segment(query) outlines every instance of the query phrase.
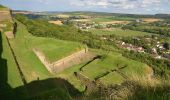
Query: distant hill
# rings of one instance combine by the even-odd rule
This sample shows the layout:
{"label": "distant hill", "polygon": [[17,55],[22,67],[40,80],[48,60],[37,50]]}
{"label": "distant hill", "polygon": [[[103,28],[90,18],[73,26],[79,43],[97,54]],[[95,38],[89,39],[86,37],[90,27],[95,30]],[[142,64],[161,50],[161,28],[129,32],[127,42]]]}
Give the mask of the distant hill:
{"label": "distant hill", "polygon": [[99,17],[113,17],[111,16],[116,17],[124,17],[139,18],[152,18],[150,17],[155,18],[170,18],[170,14],[154,14],[156,15],[148,14],[133,14],[117,13],[113,13],[103,12],[99,12],[83,11],[79,11],[69,12],[55,11],[51,11],[37,12],[27,11],[17,10],[13,10],[14,15],[15,14],[18,13],[25,14],[29,15],[27,14],[42,15],[47,15],[51,14],[49,15],[53,14],[51,15],[55,14],[53,15],[60,14],[64,14],[74,16],[84,15],[88,16]]}

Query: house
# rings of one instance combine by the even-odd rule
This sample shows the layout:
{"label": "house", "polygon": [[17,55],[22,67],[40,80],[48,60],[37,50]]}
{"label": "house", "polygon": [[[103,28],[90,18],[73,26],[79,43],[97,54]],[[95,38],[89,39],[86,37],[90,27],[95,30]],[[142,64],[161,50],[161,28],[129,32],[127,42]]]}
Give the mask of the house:
{"label": "house", "polygon": [[157,52],[156,48],[152,48],[152,52],[153,54],[157,54]]}
{"label": "house", "polygon": [[143,22],[143,20],[139,19],[134,20],[139,23],[139,22]]}

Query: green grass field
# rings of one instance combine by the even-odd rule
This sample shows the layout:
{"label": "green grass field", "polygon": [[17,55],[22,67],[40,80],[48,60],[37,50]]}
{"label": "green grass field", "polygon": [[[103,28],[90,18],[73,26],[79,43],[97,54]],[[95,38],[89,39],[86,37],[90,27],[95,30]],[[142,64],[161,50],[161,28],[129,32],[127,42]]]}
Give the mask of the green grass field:
{"label": "green grass field", "polygon": [[40,44],[35,47],[37,48],[45,54],[45,55],[49,60],[49,61],[53,62],[65,57],[71,55],[73,53],[78,51],[82,49],[83,47],[80,43],[72,42],[62,41],[64,40],[50,39],[42,38],[41,41],[37,40],[34,41],[34,43],[40,42],[38,43]]}
{"label": "green grass field", "polygon": [[94,29],[88,30],[94,34],[101,35],[109,35],[113,34],[117,36],[129,37],[130,36],[139,36],[150,35],[150,33],[136,31],[130,30],[123,30],[119,28],[116,28],[112,29],[108,29],[110,30],[104,29]]}
{"label": "green grass field", "polygon": [[[121,70],[125,70],[124,73],[128,75],[134,74],[145,75],[146,71],[145,73],[145,67],[147,67],[147,65],[133,60],[131,60],[122,56],[121,54],[113,52],[110,52],[106,58],[105,59],[97,60],[96,60],[85,67],[84,68],[82,73],[85,75],[87,75],[90,79],[94,79],[103,73],[104,73],[113,69],[116,69],[118,64],[118,66],[126,66],[127,66],[127,67]],[[102,51],[98,53],[100,54],[104,52],[102,52]]]}
{"label": "green grass field", "polygon": [[129,21],[136,20],[134,18],[124,17],[103,17],[99,18],[95,18],[90,21],[99,22],[105,22],[116,21],[114,20],[119,21]]}

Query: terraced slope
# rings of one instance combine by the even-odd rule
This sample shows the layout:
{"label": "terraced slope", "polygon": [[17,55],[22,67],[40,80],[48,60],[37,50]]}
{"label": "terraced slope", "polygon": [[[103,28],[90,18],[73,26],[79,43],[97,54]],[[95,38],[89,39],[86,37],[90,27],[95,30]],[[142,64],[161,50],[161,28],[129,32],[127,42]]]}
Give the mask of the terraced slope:
{"label": "terraced slope", "polygon": [[[128,77],[137,76],[142,77],[140,76],[149,77],[152,73],[152,69],[148,66],[146,64],[135,61],[122,56],[121,54],[114,52],[110,52],[106,57],[106,58],[97,59],[92,62],[88,64],[86,64],[88,62],[85,62],[81,64],[74,67],[72,67],[64,71],[59,74],[58,73],[59,77],[62,77],[66,79],[77,86],[81,89],[84,87],[82,83],[76,80],[76,78],[74,74],[74,72],[79,72],[81,73],[90,79],[91,81],[96,80],[100,81],[101,82],[106,85],[113,84],[121,84],[123,81],[128,79]],[[96,53],[100,54],[104,54],[107,52],[96,50],[93,51]],[[80,72],[80,68],[83,66],[82,72],[81,70]],[[81,84],[82,85],[77,85],[77,84]]]}

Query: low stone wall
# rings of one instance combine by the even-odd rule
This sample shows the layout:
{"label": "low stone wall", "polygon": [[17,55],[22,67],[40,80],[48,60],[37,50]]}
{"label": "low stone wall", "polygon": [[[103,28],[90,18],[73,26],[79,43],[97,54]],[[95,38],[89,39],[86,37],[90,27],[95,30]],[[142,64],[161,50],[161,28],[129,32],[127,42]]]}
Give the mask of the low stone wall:
{"label": "low stone wall", "polygon": [[95,89],[97,85],[95,81],[96,80],[91,80],[86,76],[78,72],[74,72],[74,74],[82,83],[83,84],[87,87],[86,88],[85,92],[88,93],[92,92],[94,89],[95,91]]}
{"label": "low stone wall", "polygon": [[66,57],[55,62],[49,63],[51,62],[47,60],[44,54],[36,49],[33,49],[33,50],[36,55],[40,60],[46,67],[48,70],[49,71],[52,73],[57,73],[76,64],[78,64],[85,60],[92,59],[90,58],[95,57],[89,53],[87,48],[86,48],[82,50],[72,54],[72,55]]}

